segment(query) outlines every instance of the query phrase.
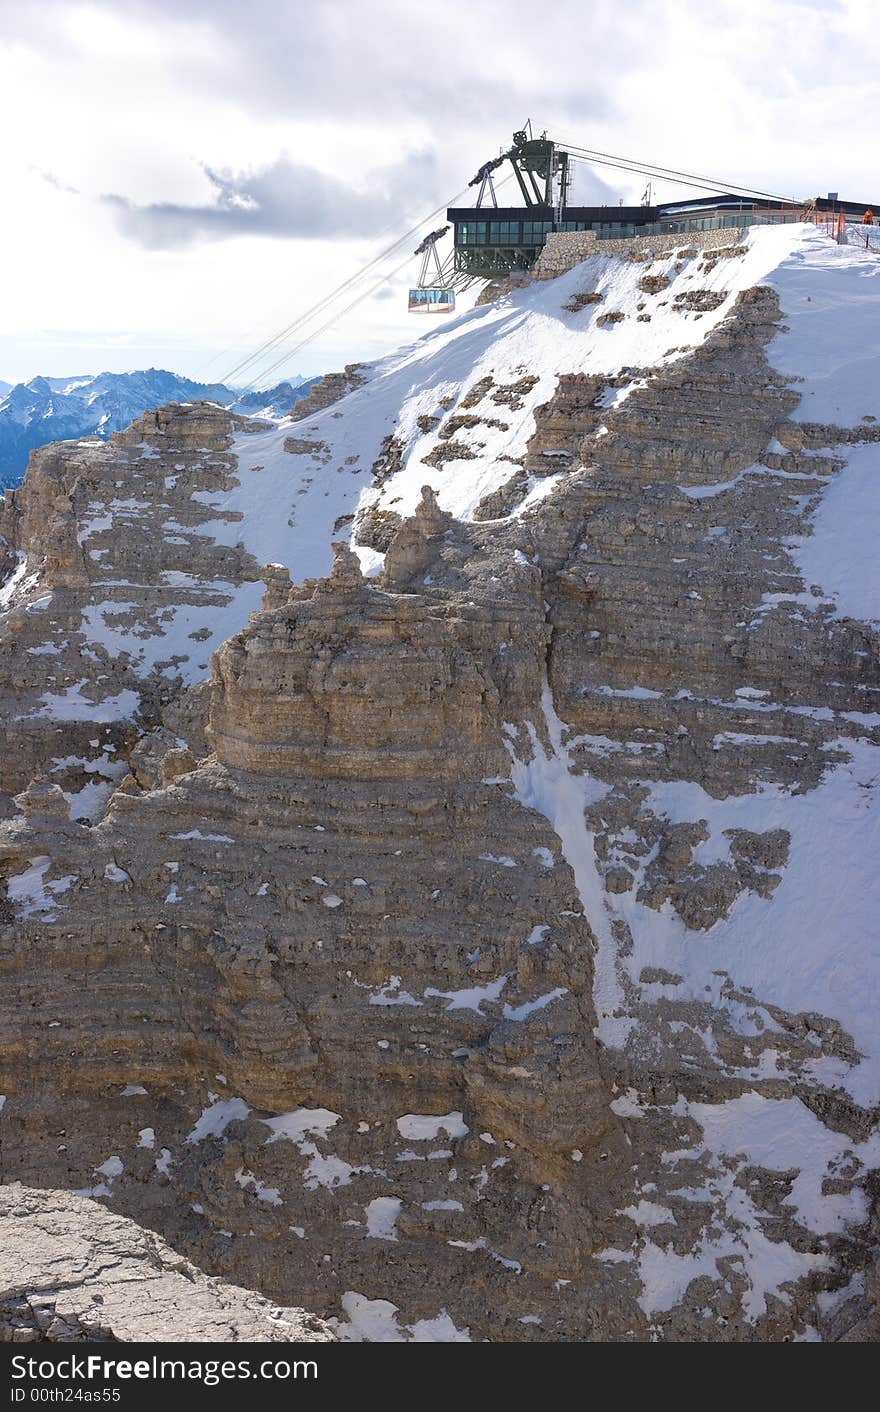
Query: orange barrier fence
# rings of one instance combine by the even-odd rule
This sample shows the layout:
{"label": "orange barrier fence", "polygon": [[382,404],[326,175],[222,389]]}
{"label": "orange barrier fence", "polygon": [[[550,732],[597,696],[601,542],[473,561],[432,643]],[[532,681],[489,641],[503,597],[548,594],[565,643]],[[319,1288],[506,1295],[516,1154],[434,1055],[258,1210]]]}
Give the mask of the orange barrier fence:
{"label": "orange barrier fence", "polygon": [[846,242],[846,216],[843,211],[829,210],[820,211],[806,206],[801,217],[804,221],[812,223],[824,230],[826,234],[840,244]]}
{"label": "orange barrier fence", "polygon": [[753,207],[739,216],[726,218],[744,225],[804,222],[813,224],[839,244],[863,245],[867,249],[880,254],[880,224],[864,224],[841,209],[818,210],[814,205],[805,205],[799,208],[793,205],[787,208],[771,207],[765,208]]}
{"label": "orange barrier fence", "polygon": [[873,223],[866,223],[847,216],[844,211],[819,211],[809,208],[805,208],[802,219],[815,224],[839,244],[847,244],[862,247],[880,255],[880,226]]}

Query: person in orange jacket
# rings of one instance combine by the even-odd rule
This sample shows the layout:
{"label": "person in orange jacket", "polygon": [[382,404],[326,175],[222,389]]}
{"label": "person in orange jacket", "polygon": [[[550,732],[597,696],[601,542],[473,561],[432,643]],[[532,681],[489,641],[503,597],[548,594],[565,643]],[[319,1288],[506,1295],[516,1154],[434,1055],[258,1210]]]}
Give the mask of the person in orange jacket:
{"label": "person in orange jacket", "polygon": [[874,225],[874,217],[873,212],[869,207],[864,214],[861,223],[865,225]]}

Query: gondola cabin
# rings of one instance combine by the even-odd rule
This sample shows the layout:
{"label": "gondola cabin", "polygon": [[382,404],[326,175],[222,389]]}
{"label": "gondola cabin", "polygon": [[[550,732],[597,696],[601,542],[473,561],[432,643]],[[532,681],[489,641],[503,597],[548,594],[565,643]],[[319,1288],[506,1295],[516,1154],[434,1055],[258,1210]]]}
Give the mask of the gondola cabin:
{"label": "gondola cabin", "polygon": [[455,311],[455,291],[448,288],[410,288],[409,293],[408,309],[410,313],[429,314],[440,314],[451,313]]}

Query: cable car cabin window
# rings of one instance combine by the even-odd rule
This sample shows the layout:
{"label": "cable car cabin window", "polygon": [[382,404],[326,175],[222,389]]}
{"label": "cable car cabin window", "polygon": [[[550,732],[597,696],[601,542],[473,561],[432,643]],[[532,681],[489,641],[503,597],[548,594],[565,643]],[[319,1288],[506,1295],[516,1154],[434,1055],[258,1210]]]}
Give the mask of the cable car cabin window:
{"label": "cable car cabin window", "polygon": [[455,290],[439,288],[416,288],[409,290],[409,297],[408,306],[409,312],[430,314],[449,313],[455,311]]}

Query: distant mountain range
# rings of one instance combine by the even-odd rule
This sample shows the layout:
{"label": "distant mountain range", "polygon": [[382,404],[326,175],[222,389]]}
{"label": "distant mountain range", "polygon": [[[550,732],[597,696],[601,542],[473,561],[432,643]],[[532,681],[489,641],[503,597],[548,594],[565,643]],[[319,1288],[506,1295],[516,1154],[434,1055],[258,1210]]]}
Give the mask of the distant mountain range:
{"label": "distant mountain range", "polygon": [[12,385],[0,379],[0,489],[21,484],[30,451],[51,441],[94,435],[103,437],[130,424],[131,420],[150,408],[172,402],[211,400],[245,414],[280,418],[287,414],[298,399],[305,396],[316,379],[293,378],[261,391],[244,391],[218,383],[204,384],[159,368],[140,371],[66,377],[35,377],[28,382]]}

